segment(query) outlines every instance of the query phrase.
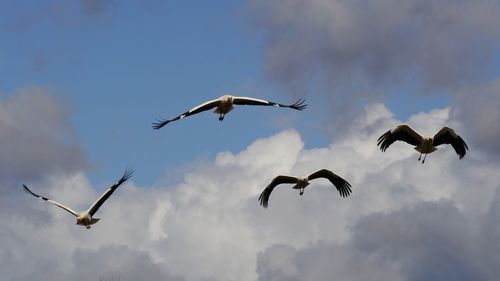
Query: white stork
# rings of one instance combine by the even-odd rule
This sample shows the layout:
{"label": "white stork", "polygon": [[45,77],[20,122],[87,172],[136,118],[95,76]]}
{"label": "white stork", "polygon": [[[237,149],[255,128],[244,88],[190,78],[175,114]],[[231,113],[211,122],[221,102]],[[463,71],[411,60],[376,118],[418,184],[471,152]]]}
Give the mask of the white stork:
{"label": "white stork", "polygon": [[305,187],[309,186],[309,180],[320,178],[325,178],[329,180],[337,189],[342,197],[348,197],[352,191],[350,184],[342,178],[330,171],[326,169],[322,169],[311,174],[307,176],[297,177],[290,176],[280,175],[274,178],[270,184],[266,187],[259,197],[260,205],[267,208],[270,195],[275,187],[280,184],[286,183],[291,184],[296,184],[291,188],[300,190],[299,194],[303,195]]}
{"label": "white stork", "polygon": [[295,109],[300,111],[306,108],[305,100],[300,99],[295,103],[290,105],[286,105],[255,98],[247,97],[239,97],[228,95],[224,95],[216,99],[208,101],[191,109],[188,111],[172,119],[157,119],[157,122],[153,122],[153,129],[159,129],[161,128],[170,122],[178,120],[186,117],[192,115],[215,108],[214,113],[219,114],[219,120],[222,121],[227,113],[228,113],[233,109],[233,105],[260,105],[265,106],[286,107]]}
{"label": "white stork", "polygon": [[[461,160],[465,155],[468,147],[464,140],[452,129],[448,127],[444,127],[432,137],[424,137],[420,135],[408,126],[406,125],[400,125],[395,128],[384,133],[377,141],[377,145],[380,146],[380,150],[384,152],[390,145],[396,141],[403,141],[415,146],[414,149],[421,153],[418,159],[419,162],[422,159],[422,164],[425,163],[426,155],[437,150],[437,146],[444,144],[451,144]],[[424,154],[424,158],[422,158],[422,154]]]}
{"label": "white stork", "polygon": [[131,177],[134,171],[127,168],[123,176],[105,192],[99,198],[90,208],[85,211],[78,212],[62,204],[45,197],[36,194],[31,191],[27,186],[23,184],[24,190],[34,196],[42,199],[59,207],[76,216],[76,224],[85,226],[88,229],[90,229],[92,224],[97,223],[101,218],[93,218],[93,215],[97,212],[100,207],[112,194],[119,186]]}

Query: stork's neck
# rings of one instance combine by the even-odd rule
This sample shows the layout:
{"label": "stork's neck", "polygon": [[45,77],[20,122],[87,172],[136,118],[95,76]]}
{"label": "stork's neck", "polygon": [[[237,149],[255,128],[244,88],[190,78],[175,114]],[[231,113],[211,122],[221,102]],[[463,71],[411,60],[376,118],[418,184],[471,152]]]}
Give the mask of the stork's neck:
{"label": "stork's neck", "polygon": [[308,183],[308,176],[302,176],[298,178],[299,181],[304,183]]}

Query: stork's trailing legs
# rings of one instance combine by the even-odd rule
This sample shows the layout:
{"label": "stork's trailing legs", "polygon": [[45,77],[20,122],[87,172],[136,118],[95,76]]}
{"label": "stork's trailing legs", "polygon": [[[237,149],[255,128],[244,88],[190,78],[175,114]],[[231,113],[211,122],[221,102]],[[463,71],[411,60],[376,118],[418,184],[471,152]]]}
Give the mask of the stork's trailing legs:
{"label": "stork's trailing legs", "polygon": [[219,117],[219,121],[223,121],[223,120],[225,116],[226,115],[221,113]]}
{"label": "stork's trailing legs", "polygon": [[422,152],[421,152],[419,157],[417,161],[420,161],[422,156]]}
{"label": "stork's trailing legs", "polygon": [[424,156],[424,159],[422,161],[422,165],[424,163],[427,155],[427,152]]}
{"label": "stork's trailing legs", "polygon": [[89,229],[92,227],[89,225],[85,225],[86,228]]}
{"label": "stork's trailing legs", "polygon": [[304,192],[304,188],[301,188],[299,194],[300,195],[302,196]]}

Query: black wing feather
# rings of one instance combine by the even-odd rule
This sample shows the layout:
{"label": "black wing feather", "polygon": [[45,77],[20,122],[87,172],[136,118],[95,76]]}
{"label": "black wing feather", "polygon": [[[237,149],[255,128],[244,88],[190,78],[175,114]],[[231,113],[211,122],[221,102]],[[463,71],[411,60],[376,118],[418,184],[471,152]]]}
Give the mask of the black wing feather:
{"label": "black wing feather", "polygon": [[347,197],[352,193],[351,186],[348,182],[339,176],[330,171],[326,169],[322,169],[308,176],[308,179],[311,180],[319,178],[325,178],[329,180],[336,188],[339,192],[342,197]]}
{"label": "black wing feather", "polygon": [[272,181],[264,190],[259,197],[260,205],[264,207],[265,208],[267,208],[270,195],[275,187],[280,184],[286,183],[291,184],[297,183],[298,181],[299,180],[295,177],[287,176],[280,175],[280,176],[275,177]]}
{"label": "black wing feather", "polygon": [[170,119],[163,119],[165,118],[156,119],[156,122],[152,123],[152,125],[153,129],[157,130],[161,128],[169,123],[186,117],[192,115],[208,110],[212,109],[218,105],[219,101],[218,99],[210,101],[209,101],[194,108],[174,118]]}
{"label": "black wing feather", "polygon": [[385,152],[390,145],[396,141],[403,141],[415,146],[421,145],[422,137],[407,125],[401,125],[393,129],[388,131],[378,138],[377,143],[381,151]]}
{"label": "black wing feather", "polygon": [[301,111],[305,109],[306,109],[307,105],[303,99],[300,99],[296,102],[290,105],[286,105],[269,101],[258,99],[246,97],[234,97],[233,100],[233,104],[238,105],[254,105],[271,106],[286,107],[294,109]]}
{"label": "black wing feather", "polygon": [[104,202],[106,201],[119,186],[126,181],[133,175],[134,171],[133,169],[129,169],[127,168],[122,177],[105,192],[104,192],[98,200],[90,207],[88,211],[91,216],[93,216]]}
{"label": "black wing feather", "polygon": [[438,146],[442,144],[451,144],[454,149],[459,156],[459,159],[462,159],[465,155],[468,148],[467,144],[465,142],[460,136],[456,134],[454,130],[448,127],[443,127],[439,132],[434,135],[433,140],[433,144],[434,146]]}

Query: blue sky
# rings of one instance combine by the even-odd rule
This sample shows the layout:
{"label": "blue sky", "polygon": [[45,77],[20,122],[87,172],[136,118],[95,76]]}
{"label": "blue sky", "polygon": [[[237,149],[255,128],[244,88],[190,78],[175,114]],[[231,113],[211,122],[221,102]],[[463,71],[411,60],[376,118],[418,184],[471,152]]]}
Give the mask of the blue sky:
{"label": "blue sky", "polygon": [[[253,140],[286,127],[296,127],[306,133],[306,143],[313,145],[327,145],[329,137],[321,127],[307,124],[318,123],[326,116],[320,116],[322,103],[315,95],[307,92],[300,95],[264,78],[262,74],[263,60],[262,35],[252,27],[245,9],[246,1],[229,1],[205,2],[192,1],[150,2],[143,6],[136,1],[113,2],[94,13],[88,15],[75,4],[64,4],[53,2],[50,8],[46,3],[29,1],[25,3],[10,4],[10,9],[5,9],[0,24],[4,33],[0,56],[3,66],[0,70],[0,90],[3,96],[16,93],[17,89],[28,87],[47,87],[68,104],[79,141],[88,155],[91,164],[88,174],[97,183],[104,182],[128,165],[137,168],[135,179],[139,184],[152,185],[164,171],[194,160],[212,157],[217,151],[239,151]],[[301,113],[250,108],[238,108],[221,125],[210,112],[156,131],[151,131],[150,124],[156,117],[173,117],[202,102],[219,96],[225,93],[258,97],[289,104],[299,98],[306,98],[310,106],[306,112]],[[445,106],[450,99],[445,95],[433,97],[430,103],[413,99],[411,103],[405,102],[410,94],[400,93],[400,89],[395,89],[399,94],[387,104],[399,118],[405,118],[413,113],[431,108]],[[288,118],[292,121],[280,122],[279,118]],[[59,4],[62,13],[54,13]]]}
{"label": "blue sky", "polygon": [[[218,122],[202,123],[196,119],[193,123],[158,132],[151,130],[151,122],[158,117],[178,114],[205,100],[214,98],[225,92],[241,90],[245,94],[255,85],[259,84],[259,66],[260,54],[256,37],[249,32],[241,15],[240,4],[234,5],[232,1],[218,2],[217,6],[207,3],[207,7],[200,7],[198,3],[191,2],[154,4],[152,8],[145,8],[132,1],[112,8],[96,15],[82,15],[78,9],[69,9],[68,19],[50,18],[50,14],[41,14],[42,19],[21,31],[7,30],[8,37],[2,51],[3,71],[2,92],[13,94],[19,87],[47,87],[52,89],[69,104],[73,112],[72,118],[80,140],[96,169],[89,170],[98,181],[131,164],[138,170],[137,180],[149,183],[163,171],[166,165],[171,165],[195,158],[198,153],[209,153],[226,147],[215,143],[217,138],[208,139],[215,149],[210,145],[199,145],[198,133],[212,135],[206,125],[211,124],[215,130],[221,128]],[[228,147],[241,147],[252,138],[245,140],[241,132],[232,136]],[[10,14],[6,22],[22,21],[27,12],[23,9],[19,12]],[[34,69],[39,59],[43,62],[40,70]],[[180,144],[193,149],[179,149]],[[36,9],[30,13],[43,13]],[[69,20],[69,27],[63,24]]]}

